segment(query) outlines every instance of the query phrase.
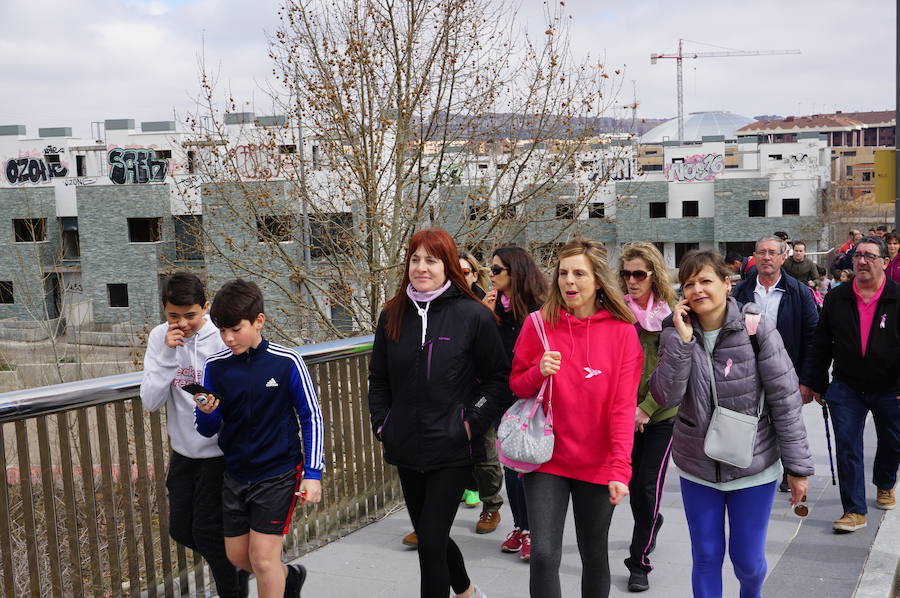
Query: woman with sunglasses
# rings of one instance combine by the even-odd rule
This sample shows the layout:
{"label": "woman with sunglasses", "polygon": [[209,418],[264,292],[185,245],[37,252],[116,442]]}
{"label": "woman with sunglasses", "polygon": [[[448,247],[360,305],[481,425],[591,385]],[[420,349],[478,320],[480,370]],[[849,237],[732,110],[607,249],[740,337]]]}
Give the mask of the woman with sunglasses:
{"label": "woman with sunglasses", "polygon": [[[661,330],[658,363],[650,381],[651,394],[663,407],[679,407],[673,432],[672,455],[681,475],[680,488],[691,539],[693,595],[697,598],[723,597],[722,566],[726,551],[725,522],[728,518],[728,551],[740,588],[740,597],[759,598],[766,572],[765,547],[766,531],[777,485],[783,469],[787,471],[792,505],[805,501],[807,479],[814,471],[801,411],[802,405],[797,376],[774,323],[763,317],[754,332],[755,320],[743,315],[735,298],[729,297],[731,272],[717,252],[692,250],[680,262],[679,279],[684,295]],[[750,465],[742,468],[708,457],[705,442],[715,406],[756,417],[761,402],[764,412],[757,424]],[[745,304],[744,310],[760,309],[754,304]]]}
{"label": "woman with sunglasses", "polygon": [[675,295],[663,256],[651,242],[637,242],[625,245],[619,259],[619,284],[625,295],[625,300],[637,320],[635,324],[644,356],[634,420],[634,445],[631,458],[630,506],[634,521],[633,533],[626,565],[630,573],[627,589],[635,593],[649,589],[648,573],[652,570],[649,557],[656,545],[656,539],[664,518],[659,511],[670,452],[676,407],[661,408],[649,393],[649,381],[657,363],[659,337],[663,321],[672,311],[675,301]]}
{"label": "woman with sunglasses", "polygon": [[545,378],[550,377],[550,392],[544,408],[552,410],[555,441],[551,459],[523,477],[531,535],[530,592],[531,598],[561,598],[559,571],[566,514],[570,498],[573,506],[577,542],[582,563],[581,597],[596,598],[609,596],[608,532],[613,510],[627,494],[631,474],[630,457],[633,441],[635,399],[644,357],[633,325],[635,321],[609,268],[605,248],[595,241],[575,238],[560,248],[554,270],[554,284],[541,311],[550,350],[546,352],[531,318],[525,320],[515,346],[509,389],[518,397],[536,396]]}
{"label": "woman with sunglasses", "polygon": [[460,265],[466,280],[469,284],[472,291],[479,300],[484,298],[489,287],[489,283],[488,276],[485,269],[481,268],[478,261],[471,252],[463,250],[460,254]]}
{"label": "woman with sunglasses", "polygon": [[396,466],[408,512],[417,536],[421,598],[447,598],[451,588],[458,598],[484,598],[484,594],[470,582],[459,546],[449,537],[460,497],[476,463],[484,459],[484,433],[510,403],[506,386],[509,364],[493,315],[472,293],[462,273],[455,243],[445,230],[434,228],[415,233],[409,241],[401,282],[395,295],[387,302],[377,324],[370,363],[368,401],[373,431],[383,445],[385,460]]}
{"label": "woman with sunglasses", "polygon": [[[508,246],[496,249],[491,257],[490,277],[493,288],[486,296],[484,301],[498,317],[500,334],[508,356],[512,360],[514,347],[523,323],[531,312],[538,310],[546,298],[547,284],[545,277],[529,253],[519,247]],[[519,472],[504,467],[507,496],[512,513],[514,528],[501,545],[501,551],[508,553],[518,553],[522,561],[529,561],[531,552],[531,543],[524,487]]]}

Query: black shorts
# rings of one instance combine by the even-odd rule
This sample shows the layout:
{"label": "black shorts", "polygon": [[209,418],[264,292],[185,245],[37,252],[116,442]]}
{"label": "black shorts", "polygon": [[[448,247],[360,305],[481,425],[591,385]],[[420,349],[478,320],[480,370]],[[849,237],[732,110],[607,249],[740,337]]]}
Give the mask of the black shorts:
{"label": "black shorts", "polygon": [[302,475],[302,464],[295,469],[257,482],[249,483],[238,482],[225,473],[223,483],[222,503],[223,515],[223,531],[225,537],[235,537],[247,534],[251,530],[261,533],[279,535],[284,535],[288,533],[297,496],[296,495]]}

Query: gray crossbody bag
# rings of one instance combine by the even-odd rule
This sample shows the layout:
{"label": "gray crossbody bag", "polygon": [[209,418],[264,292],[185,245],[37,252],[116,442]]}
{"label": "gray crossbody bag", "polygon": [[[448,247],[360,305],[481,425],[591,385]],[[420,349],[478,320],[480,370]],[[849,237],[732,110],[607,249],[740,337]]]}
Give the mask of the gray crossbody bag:
{"label": "gray crossbody bag", "polygon": [[[706,354],[710,369],[712,398],[715,406],[704,441],[704,452],[710,458],[742,469],[749,467],[753,460],[755,443],[759,420],[762,414],[764,401],[764,390],[761,390],[756,415],[747,414],[722,407],[718,404],[714,368],[710,353],[707,349]],[[758,362],[758,353],[755,334],[750,335]]]}

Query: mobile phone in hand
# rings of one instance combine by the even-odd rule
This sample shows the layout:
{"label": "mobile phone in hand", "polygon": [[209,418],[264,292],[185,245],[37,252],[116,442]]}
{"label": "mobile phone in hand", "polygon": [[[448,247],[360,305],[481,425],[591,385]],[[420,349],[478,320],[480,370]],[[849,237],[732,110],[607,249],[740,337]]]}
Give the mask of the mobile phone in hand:
{"label": "mobile phone in hand", "polygon": [[204,405],[207,403],[208,399],[207,395],[214,395],[213,391],[210,390],[199,384],[193,383],[183,385],[182,390],[192,395],[200,395],[195,398],[195,401],[200,405]]}

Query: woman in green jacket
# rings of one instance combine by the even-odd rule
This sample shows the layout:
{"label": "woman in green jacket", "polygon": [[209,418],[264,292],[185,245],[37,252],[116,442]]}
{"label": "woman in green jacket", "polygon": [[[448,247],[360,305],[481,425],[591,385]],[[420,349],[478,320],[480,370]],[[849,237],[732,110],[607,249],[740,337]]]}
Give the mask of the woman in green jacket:
{"label": "woman in green jacket", "polygon": [[675,294],[663,257],[653,243],[637,242],[625,246],[620,257],[620,283],[627,303],[637,319],[636,326],[644,355],[644,359],[635,412],[635,435],[632,456],[632,478],[629,486],[634,526],[629,556],[624,562],[630,572],[628,588],[632,593],[649,589],[648,574],[652,569],[648,556],[655,547],[657,534],[664,520],[659,510],[670,452],[674,418],[677,408],[661,408],[649,394],[649,381],[658,361],[658,343],[663,320],[670,314],[675,301]]}

